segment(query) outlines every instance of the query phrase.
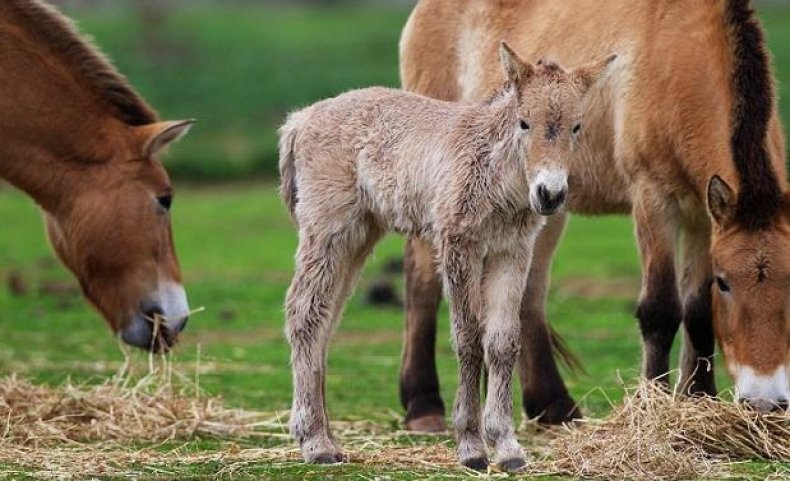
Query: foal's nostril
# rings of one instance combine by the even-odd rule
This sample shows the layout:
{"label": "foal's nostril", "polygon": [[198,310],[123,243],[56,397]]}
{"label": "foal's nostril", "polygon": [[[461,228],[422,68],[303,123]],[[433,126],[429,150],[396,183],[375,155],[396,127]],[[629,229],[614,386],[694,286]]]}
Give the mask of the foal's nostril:
{"label": "foal's nostril", "polygon": [[540,200],[543,205],[547,205],[550,202],[551,196],[548,190],[544,184],[540,184],[538,187],[538,196]]}

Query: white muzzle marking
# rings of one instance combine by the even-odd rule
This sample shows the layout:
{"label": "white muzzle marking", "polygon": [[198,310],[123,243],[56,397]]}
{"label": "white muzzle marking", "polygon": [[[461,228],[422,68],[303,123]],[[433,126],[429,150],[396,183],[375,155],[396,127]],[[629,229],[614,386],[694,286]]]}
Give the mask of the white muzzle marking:
{"label": "white muzzle marking", "polygon": [[788,379],[788,371],[786,366],[780,366],[771,375],[763,375],[759,374],[752,368],[748,366],[739,366],[735,371],[737,375],[736,392],[736,398],[750,403],[763,410],[769,410],[781,402],[787,402],[790,397],[790,383]]}

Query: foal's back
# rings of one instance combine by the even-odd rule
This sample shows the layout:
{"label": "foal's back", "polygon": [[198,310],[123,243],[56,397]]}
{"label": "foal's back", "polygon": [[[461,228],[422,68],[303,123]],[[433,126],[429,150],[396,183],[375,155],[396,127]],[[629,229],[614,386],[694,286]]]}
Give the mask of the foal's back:
{"label": "foal's back", "polygon": [[[321,199],[332,199],[339,216],[371,214],[388,229],[412,233],[424,229],[427,222],[427,209],[443,191],[441,179],[445,178],[454,158],[464,150],[462,127],[473,114],[475,106],[443,102],[394,89],[375,87],[347,92],[337,97],[319,102],[291,116],[284,129],[296,128],[298,132],[294,148],[294,162],[300,173],[300,191],[311,189],[322,193]],[[310,209],[311,199],[305,199],[308,206],[302,207],[301,216],[324,216],[336,210],[315,198],[315,208]],[[348,210],[348,205],[355,205],[357,209]]]}

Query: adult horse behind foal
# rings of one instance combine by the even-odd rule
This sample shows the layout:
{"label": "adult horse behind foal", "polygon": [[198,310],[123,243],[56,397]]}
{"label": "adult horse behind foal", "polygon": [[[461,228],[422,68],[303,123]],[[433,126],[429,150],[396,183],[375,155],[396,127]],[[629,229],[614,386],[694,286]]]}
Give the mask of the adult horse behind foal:
{"label": "adult horse behind foal", "polygon": [[[157,156],[165,147],[187,133],[192,121],[162,122],[95,47],[80,35],[70,21],[53,8],[37,0],[3,0],[0,7],[0,177],[28,194],[44,211],[49,238],[60,259],[79,280],[82,291],[126,343],[158,351],[169,349],[187,322],[188,307],[172,240],[169,212],[174,190]],[[166,319],[157,329],[150,320],[159,316]]]}
{"label": "adult horse behind foal", "polygon": [[[787,406],[790,345],[790,214],[784,146],[768,52],[761,27],[747,0],[567,0],[497,1],[475,0],[420,0],[404,29],[401,44],[401,74],[405,89],[445,100],[475,100],[487,97],[496,85],[497,67],[490,59],[501,37],[527,56],[548,54],[567,64],[582,63],[610,50],[622,55],[612,73],[588,98],[585,115],[589,120],[581,137],[581,153],[571,165],[569,210],[582,214],[631,213],[635,222],[643,272],[642,291],[636,313],[643,339],[643,376],[668,382],[669,354],[677,330],[682,322],[684,335],[680,382],[691,393],[716,394],[711,366],[717,337],[740,398],[762,409]],[[406,424],[413,429],[443,428],[443,409],[434,362],[436,312],[441,292],[430,245],[411,238],[406,251],[407,327],[401,378],[401,396],[407,411]],[[539,237],[521,309],[523,347],[520,362],[524,408],[530,417],[542,415],[545,422],[560,422],[575,416],[574,405],[553,362],[545,320],[545,303],[551,259],[566,222],[563,216],[554,216]]]}

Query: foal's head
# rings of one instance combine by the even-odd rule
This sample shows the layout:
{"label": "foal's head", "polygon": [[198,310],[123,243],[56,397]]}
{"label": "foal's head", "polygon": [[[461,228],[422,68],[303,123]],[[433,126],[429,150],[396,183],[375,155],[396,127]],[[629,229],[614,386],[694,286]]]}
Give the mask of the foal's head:
{"label": "foal's head", "polygon": [[563,207],[568,191],[567,179],[570,159],[583,128],[582,118],[583,98],[615,56],[569,72],[553,62],[541,61],[535,66],[524,61],[503,41],[500,50],[500,54],[507,78],[507,87],[516,89],[518,101],[518,120],[514,128],[525,153],[523,158],[530,187],[530,199],[533,209],[543,215],[553,214]]}
{"label": "foal's head", "polygon": [[714,176],[708,187],[708,205],[714,225],[711,249],[715,279],[712,287],[714,328],[730,372],[735,379],[738,398],[762,410],[785,409],[790,398],[790,274],[790,194],[776,194],[777,209],[767,205],[756,206],[761,209],[774,211],[761,225],[750,225],[746,216],[760,216],[760,212],[749,212],[742,193],[738,196],[723,179]]}
{"label": "foal's head", "polygon": [[178,334],[185,326],[189,310],[174,249],[169,212],[173,198],[173,190],[166,172],[156,157],[169,144],[187,133],[192,121],[160,122],[137,127],[123,126],[120,134],[112,134],[113,151],[109,158],[99,162],[83,159],[73,162],[73,170],[63,175],[64,197],[61,207],[47,214],[47,231],[52,244],[62,261],[77,277],[85,295],[108,321],[112,329],[128,344],[156,351],[166,351],[175,341]]}

